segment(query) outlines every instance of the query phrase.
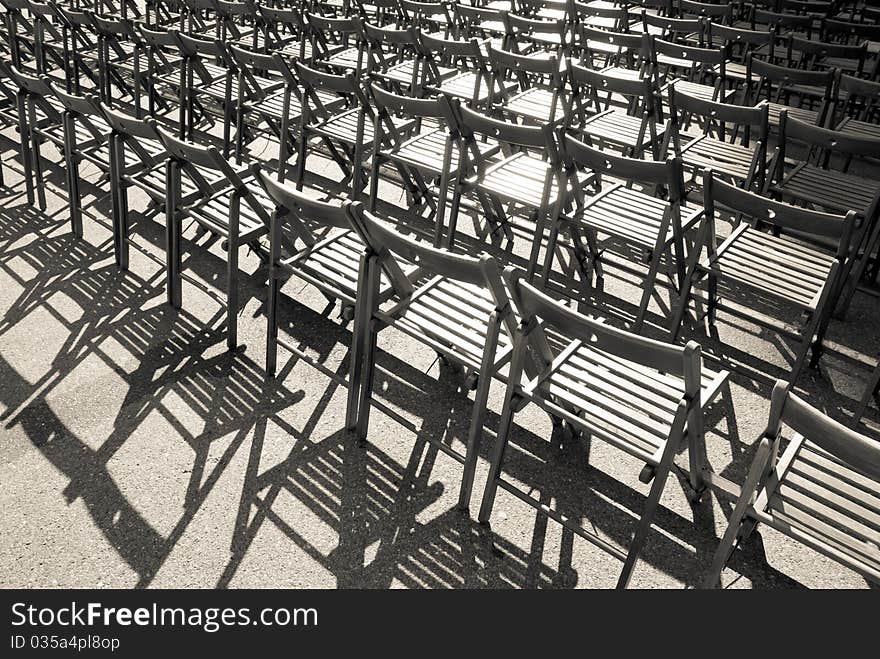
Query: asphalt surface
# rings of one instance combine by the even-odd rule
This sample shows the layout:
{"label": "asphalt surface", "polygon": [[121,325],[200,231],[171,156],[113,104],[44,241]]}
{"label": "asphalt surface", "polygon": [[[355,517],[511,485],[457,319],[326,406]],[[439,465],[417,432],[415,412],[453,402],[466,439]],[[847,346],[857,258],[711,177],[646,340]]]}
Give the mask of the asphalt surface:
{"label": "asphalt surface", "polygon": [[[475,523],[504,386],[492,384],[489,417],[470,510],[473,518],[456,510],[461,465],[425,442],[434,437],[461,451],[474,401],[460,374],[438,364],[434,351],[391,329],[381,333],[376,396],[395,416],[374,409],[367,446],[361,446],[344,432],[345,390],[331,378],[282,349],[278,377],[264,376],[266,271],[257,256],[242,248],[238,353],[226,352],[223,297],[226,255],[220,242],[186,229],[185,268],[201,285],[184,284],[182,310],[166,305],[164,285],[164,217],[143,216],[147,201],[132,192],[134,238],[129,273],[114,266],[107,186],[93,166],[83,166],[85,239],[72,238],[60,156],[47,145],[48,210],[44,213],[27,206],[14,132],[0,137],[6,183],[0,208],[0,587],[264,587],[613,588],[622,563],[500,490],[489,531]],[[625,547],[649,488],[637,479],[642,464],[603,443],[555,435],[547,415],[531,405],[518,415],[505,472],[527,492],[614,544]],[[729,391],[708,409],[708,455],[714,470],[741,482],[766,419],[772,381],[788,373],[794,343],[760,327],[721,314],[715,339],[696,329],[689,334],[733,369]],[[721,498],[692,509],[677,478],[670,479],[631,587],[693,588],[708,568],[732,505]],[[859,292],[845,321],[834,320],[828,333],[832,350],[797,382],[797,392],[828,413],[846,421],[862,394],[870,360],[878,351],[879,298]],[[762,529],[736,554],[723,574],[723,586],[734,588],[866,587],[863,578],[774,532]],[[316,289],[293,277],[283,288],[282,333],[332,372],[345,374],[351,327]],[[608,272],[605,300],[629,314],[638,295],[635,278]],[[429,224],[406,212],[401,189],[383,181],[381,209],[425,230]],[[327,179],[342,178],[336,166],[316,158],[309,161],[313,194],[326,198]],[[873,407],[861,429],[877,437],[880,415]],[[517,239],[511,258],[522,259],[528,244]],[[652,301],[652,323],[669,299]],[[463,216],[459,226],[473,235],[473,224]]]}

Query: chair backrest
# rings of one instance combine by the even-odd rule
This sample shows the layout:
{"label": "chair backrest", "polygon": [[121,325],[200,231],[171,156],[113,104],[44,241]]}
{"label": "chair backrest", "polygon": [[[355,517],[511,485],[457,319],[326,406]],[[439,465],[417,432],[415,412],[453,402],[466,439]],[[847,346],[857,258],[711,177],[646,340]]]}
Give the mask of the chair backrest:
{"label": "chair backrest", "polygon": [[725,3],[716,3],[698,2],[691,0],[678,0],[677,7],[679,13],[683,18],[694,17],[708,18],[717,24],[728,24],[732,22],[734,13],[735,5],[733,2]]}
{"label": "chair backrest", "polygon": [[707,45],[720,46],[727,45],[729,54],[745,55],[760,48],[766,49],[766,58],[772,62],[774,55],[774,49],[776,41],[776,31],[774,27],[764,30],[754,30],[726,25],[709,21],[707,25],[707,32],[706,37]]}
{"label": "chair backrest", "polygon": [[513,301],[521,317],[523,325],[534,327],[539,333],[543,330],[537,326],[537,318],[547,325],[556,328],[568,338],[579,340],[622,359],[628,360],[657,371],[684,378],[685,382],[685,395],[695,401],[700,389],[700,345],[691,341],[685,347],[661,342],[616,328],[584,315],[549,296],[524,280],[522,272],[512,267],[504,269],[504,278]]}
{"label": "chair backrest", "polygon": [[649,34],[641,32],[620,32],[596,28],[585,24],[577,25],[577,38],[574,44],[574,49],[580,49],[582,62],[590,63],[597,57],[602,58],[606,57],[608,48],[599,49],[599,43],[609,47],[621,49],[620,56],[627,59],[630,64],[635,65],[641,64],[643,59],[651,59]]}
{"label": "chair backrest", "polygon": [[771,410],[766,435],[774,440],[781,437],[783,423],[810,442],[820,447],[848,466],[875,480],[880,482],[880,443],[856,432],[815,409],[790,391],[790,387],[785,382],[779,381],[775,385],[771,398]]}
{"label": "chair backrest", "polygon": [[696,97],[681,91],[674,84],[669,86],[668,93],[669,108],[672,122],[675,130],[680,130],[680,121],[693,114],[705,119],[704,132],[708,133],[717,126],[723,136],[727,125],[743,128],[742,139],[747,144],[752,137],[757,140],[765,140],[769,131],[768,123],[769,117],[767,102],[762,102],[755,106],[743,106],[724,103]]}
{"label": "chair backrest", "polygon": [[783,110],[780,116],[779,139],[780,149],[784,148],[789,140],[797,141],[826,152],[825,156],[831,153],[836,153],[867,158],[880,158],[880,138],[858,135],[814,125],[807,123],[788,115],[787,111]]}
{"label": "chair backrest", "polygon": [[777,91],[796,85],[819,88],[823,90],[823,99],[830,100],[832,96],[835,77],[835,71],[831,69],[820,71],[805,70],[774,64],[750,54],[747,58],[747,86],[751,102],[756,102],[763,92],[768,99],[772,95],[774,86]]}
{"label": "chair backrest", "polygon": [[347,208],[353,203],[347,199],[338,204],[321,201],[311,198],[293,186],[277,182],[275,178],[255,164],[252,169],[256,180],[276,205],[276,214],[295,225],[294,232],[305,238],[307,242],[313,242],[312,231],[307,227],[310,222],[321,226],[347,230],[352,229]]}
{"label": "chair backrest", "polygon": [[566,164],[592,169],[600,176],[609,176],[631,182],[646,184],[666,191],[668,200],[673,203],[683,201],[685,194],[684,180],[681,161],[675,158],[668,158],[664,161],[654,161],[627,157],[590,146],[570,135],[566,134],[560,129],[560,143]]}
{"label": "chair backrest", "polygon": [[873,118],[872,113],[875,113],[880,105],[880,81],[871,81],[845,74],[838,77],[837,88],[838,97],[843,101],[839,107],[843,115],[852,114],[858,119],[867,121]]}
{"label": "chair backrest", "polygon": [[113,108],[106,104],[101,102],[99,106],[104,116],[105,121],[110,125],[112,130],[129,138],[135,143],[141,140],[151,140],[160,141],[160,137],[156,130],[154,121],[145,119],[140,119]]}
{"label": "chair backrest", "polygon": [[[478,257],[455,253],[446,249],[434,247],[423,241],[418,241],[402,234],[363,208],[362,204],[355,204],[351,209],[354,225],[365,244],[382,258],[390,252],[419,267],[433,274],[489,289],[498,295],[504,295],[498,264],[494,258],[485,254]],[[505,299],[495,300],[504,304]]]}
{"label": "chair backrest", "polygon": [[837,256],[842,261],[849,257],[857,213],[851,211],[845,215],[836,215],[796,206],[749,191],[728,183],[714,176],[712,170],[705,170],[703,176],[704,208],[713,218],[717,205],[721,205],[733,212],[739,213],[760,223],[818,238],[830,239],[837,244]]}
{"label": "chair backrest", "polygon": [[695,34],[701,44],[705,28],[704,21],[699,18],[674,18],[670,16],[649,13],[644,9],[641,15],[644,32],[648,33],[652,27],[660,31],[661,38],[675,40]]}
{"label": "chair backrest", "polygon": [[372,99],[379,112],[412,117],[447,119],[443,106],[438,98],[415,98],[396,94],[386,89],[376,81],[372,81],[369,88]]}
{"label": "chair backrest", "polygon": [[529,148],[547,150],[548,140],[553,144],[552,130],[547,126],[537,126],[516,124],[483,114],[465,106],[453,98],[452,105],[461,134],[468,139],[475,139],[475,134],[493,138],[510,145]]}
{"label": "chair backrest", "polygon": [[[578,107],[583,107],[585,99],[590,99],[598,112],[610,107],[615,95],[624,96],[628,102],[628,113],[637,113],[652,120],[656,120],[659,107],[657,100],[658,91],[655,78],[649,70],[637,78],[616,75],[614,69],[602,71],[575,64],[569,63],[567,67],[568,76],[573,92],[573,97]],[[600,94],[605,95],[604,107],[601,101]],[[583,92],[582,87],[587,87],[587,93]]]}

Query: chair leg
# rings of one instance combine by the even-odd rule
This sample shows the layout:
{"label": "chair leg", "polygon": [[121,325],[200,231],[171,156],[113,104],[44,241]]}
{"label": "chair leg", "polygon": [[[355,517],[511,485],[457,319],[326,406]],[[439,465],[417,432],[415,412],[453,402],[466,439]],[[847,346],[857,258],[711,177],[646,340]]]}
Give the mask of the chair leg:
{"label": "chair leg", "polygon": [[713,588],[719,585],[721,573],[729,558],[737,538],[740,534],[741,525],[759,485],[762,475],[766,468],[768,459],[771,454],[771,442],[765,437],[759,445],[748,474],[742,488],[740,496],[728,521],[728,525],[714,556],[712,565],[703,584],[703,588]]}
{"label": "chair leg", "polygon": [[626,589],[633,570],[651,529],[651,525],[669,474],[672,466],[674,456],[679,442],[670,438],[664,451],[653,480],[649,494],[626,558],[617,585],[617,589]]}
{"label": "chair leg", "polygon": [[170,161],[167,166],[165,211],[166,215],[166,248],[167,298],[172,307],[180,309],[182,300],[182,290],[181,271],[182,267],[180,246],[182,229],[181,222],[176,206],[180,173],[176,162]]}
{"label": "chair leg", "polygon": [[119,234],[118,238],[119,244],[119,257],[118,264],[121,270],[128,270],[129,264],[129,222],[128,199],[128,188],[124,184],[120,184],[118,192],[118,199],[119,213],[118,220]]}
{"label": "chair leg", "polygon": [[488,400],[492,379],[493,362],[496,351],[500,327],[498,312],[494,311],[491,316],[487,328],[486,340],[480,367],[478,385],[475,397],[473,412],[470,425],[459,499],[459,509],[466,511],[469,507],[475,471],[485,419]]}
{"label": "chair leg", "polygon": [[268,289],[268,299],[266,355],[266,368],[268,376],[274,376],[277,368],[277,351],[278,323],[277,316],[278,298],[280,290],[280,281],[271,270],[275,269],[270,264],[270,279]]}
{"label": "chair leg", "polygon": [[[367,307],[367,295],[358,295],[356,303],[349,362],[349,377],[346,416],[346,429],[355,430],[357,425],[358,405],[360,398],[360,387],[362,378],[364,357],[364,339],[370,311]],[[373,266],[370,255],[363,254],[360,260],[358,282],[369,282],[370,270]]]}
{"label": "chair leg", "polygon": [[658,245],[653,251],[652,258],[647,275],[643,283],[643,291],[638,311],[633,326],[634,333],[640,333],[648,307],[650,302],[651,296],[655,289],[655,284],[660,265],[660,260],[662,256],[662,250]]}
{"label": "chair leg", "polygon": [[238,279],[238,275],[239,247],[237,241],[237,237],[230,235],[228,239],[227,266],[227,346],[230,351],[235,351],[237,347],[237,323],[239,302]]}
{"label": "chair leg", "polygon": [[[505,400],[497,436],[490,455],[490,465],[478,516],[478,521],[482,524],[489,523],[494,504],[505,451],[514,414],[514,400],[508,395]],[[509,389],[514,385],[508,384]]]}

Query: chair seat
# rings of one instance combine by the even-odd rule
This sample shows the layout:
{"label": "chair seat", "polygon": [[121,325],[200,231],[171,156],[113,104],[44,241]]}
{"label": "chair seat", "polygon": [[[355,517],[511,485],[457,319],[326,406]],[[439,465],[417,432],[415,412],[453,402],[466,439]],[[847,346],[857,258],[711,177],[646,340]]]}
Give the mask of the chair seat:
{"label": "chair seat", "polygon": [[718,90],[712,85],[705,84],[681,79],[676,79],[668,84],[674,85],[676,90],[702,100],[727,102],[732,97],[735,91],[726,89]]}
{"label": "chair seat", "polygon": [[760,521],[826,554],[831,553],[840,561],[862,572],[869,571],[876,580],[880,574],[880,487],[877,481],[856,470],[808,440],[796,439],[789,444],[777,463],[778,483],[774,489],[760,491],[755,506],[755,517]]}
{"label": "chair seat", "polygon": [[[223,236],[229,236],[229,221],[231,193],[231,188],[213,195],[207,200],[187,209],[187,215],[191,217],[211,231]],[[268,232],[268,227],[263,219],[250,203],[248,198],[243,197],[240,202],[238,238],[241,242],[249,242]],[[253,194],[250,202],[260,205],[268,217],[275,210],[275,204],[262,187],[257,184],[253,177],[243,179]]]}
{"label": "chair seat", "polygon": [[[545,177],[552,167],[546,161],[525,153],[517,153],[498,163],[488,166],[480,180],[471,179],[479,188],[497,197],[535,208],[541,207]],[[556,202],[559,192],[555,176],[553,176],[548,202],[549,206]]]}
{"label": "chair seat", "polygon": [[[488,320],[496,306],[489,292],[482,287],[443,277],[435,277],[414,292],[409,302],[390,324],[395,327],[417,337],[426,336],[469,363],[479,366],[487,339]],[[496,360],[511,349],[512,341],[502,328],[497,347]]]}
{"label": "chair seat", "polygon": [[[684,380],[680,377],[664,374],[640,364],[619,357],[579,341],[569,342],[551,372],[543,374],[536,384],[528,385],[543,397],[552,397],[582,418],[593,434],[650,464],[657,465],[671,431],[672,422],[678,405],[684,394]],[[728,375],[726,371],[712,371],[704,365],[702,370],[701,393],[701,404],[704,408],[714,399]]]}
{"label": "chair seat", "polygon": [[[384,157],[407,164],[412,167],[438,175],[443,171],[443,159],[448,133],[442,129],[434,129],[420,132],[394,148],[382,151]],[[497,143],[476,142],[477,147],[485,158],[499,151]],[[454,175],[458,171],[459,157],[459,148],[453,144],[450,160],[450,174]]]}
{"label": "chair seat", "polygon": [[[615,236],[648,248],[653,248],[657,243],[660,236],[661,224],[668,205],[665,201],[617,183],[586,202],[584,208],[575,213],[574,220],[608,235]],[[700,214],[700,210],[693,208],[682,208],[682,226],[685,231],[692,226]],[[674,236],[670,222],[663,240],[664,245],[670,244]]]}
{"label": "chair seat", "polygon": [[842,132],[864,137],[868,137],[874,139],[880,139],[880,125],[850,118],[846,118],[837,126],[837,130]]}
{"label": "chair seat", "polygon": [[[354,146],[357,140],[357,127],[360,110],[357,108],[353,108],[332,117],[312,127],[312,131],[318,134]],[[365,119],[362,143],[365,148],[373,144],[374,129],[371,121]],[[412,124],[412,120],[406,120],[393,117],[392,121],[399,130],[404,130]]]}
{"label": "chair seat", "polygon": [[877,179],[870,179],[843,172],[823,169],[814,165],[801,163],[785,176],[781,185],[774,185],[772,189],[787,196],[816,205],[833,212],[842,213],[854,210],[864,216],[869,210],[877,194],[878,184]]}
{"label": "chair seat", "polygon": [[753,149],[742,145],[725,142],[706,136],[699,136],[682,146],[681,153],[684,166],[696,173],[709,169],[739,181],[745,181],[748,177],[754,154]]}
{"label": "chair seat", "polygon": [[720,246],[717,254],[707,265],[718,273],[721,277],[777,297],[808,311],[815,310],[835,259],[829,255],[784,237],[779,237],[748,227],[737,230]]}
{"label": "chair seat", "polygon": [[359,48],[353,47],[347,48],[327,57],[320,59],[323,63],[352,71],[358,69],[358,63],[361,58]]}
{"label": "chair seat", "polygon": [[405,85],[411,85],[414,74],[417,76],[417,63],[413,60],[406,60],[396,64],[392,65],[380,71],[375,72],[376,75],[386,80],[396,82]]}
{"label": "chair seat", "polygon": [[780,114],[783,110],[787,111],[788,116],[812,125],[818,125],[819,121],[819,113],[815,111],[803,108],[793,107],[777,103],[770,102],[768,105],[768,121],[771,126],[778,126]]}
{"label": "chair seat", "polygon": [[551,107],[553,102],[554,94],[552,90],[540,87],[535,87],[519,92],[507,100],[504,105],[505,110],[512,114],[537,120],[543,122],[556,121],[564,117],[563,96],[557,96],[555,108],[551,119]]}
{"label": "chair seat", "polygon": [[[490,87],[488,76],[479,76],[475,71],[466,71],[442,81],[436,89],[444,94],[469,101],[473,100],[476,92],[476,100],[479,104],[489,99]],[[516,84],[512,82],[503,82],[507,91],[515,90]],[[492,97],[498,95],[497,87]]]}
{"label": "chair seat", "polygon": [[[646,140],[650,141],[651,137],[646,125],[642,134],[644,120],[640,117],[634,117],[619,109],[611,108],[611,109],[589,117],[584,122],[580,129],[585,135],[609,141],[633,148],[639,144],[640,140],[644,144]],[[656,126],[657,136],[663,135],[665,126]]]}

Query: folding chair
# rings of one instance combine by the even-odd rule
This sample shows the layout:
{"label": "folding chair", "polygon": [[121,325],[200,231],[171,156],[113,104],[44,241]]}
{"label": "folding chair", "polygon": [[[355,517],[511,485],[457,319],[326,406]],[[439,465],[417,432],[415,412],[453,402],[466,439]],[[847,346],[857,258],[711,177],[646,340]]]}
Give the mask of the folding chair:
{"label": "folding chair", "polygon": [[404,20],[404,24],[413,26],[419,30],[421,34],[428,34],[436,38],[450,39],[453,21],[450,11],[450,3],[439,1],[400,0],[400,8]]}
{"label": "folding chair", "polygon": [[676,7],[679,15],[683,18],[703,18],[707,24],[713,23],[717,25],[729,25],[733,22],[734,12],[737,8],[735,3],[720,3],[698,2],[690,0],[677,0]]}
{"label": "folding chair", "polygon": [[[707,44],[716,47],[725,47],[730,58],[724,65],[723,76],[732,83],[734,89],[741,88],[745,96],[745,85],[747,78],[747,67],[746,63],[750,55],[760,55],[770,62],[774,61],[775,54],[776,32],[772,27],[768,30],[753,30],[716,23],[709,21],[707,25],[707,30],[706,34]],[[715,71],[721,74],[721,66]]]}
{"label": "folding chair", "polygon": [[651,60],[650,54],[647,50],[650,45],[650,40],[643,32],[620,32],[596,28],[589,25],[581,24],[575,27],[577,37],[572,44],[572,52],[577,53],[581,64],[590,69],[615,72],[619,77],[628,76],[642,78]]}
{"label": "folding chair", "polygon": [[[390,145],[374,149],[370,176],[369,211],[375,212],[378,195],[379,169],[382,163],[392,162],[401,174],[411,198],[410,208],[423,201],[433,210],[435,225],[434,246],[451,245],[457,227],[451,222],[445,240],[444,235],[448,189],[458,178],[461,168],[460,138],[454,120],[450,120],[451,109],[445,98],[415,99],[394,94],[373,83],[370,89],[376,110],[374,121],[374,134],[378,136],[378,143]],[[407,138],[401,135],[393,123],[392,117],[397,117],[398,121],[416,124],[420,128]],[[499,151],[498,143],[478,142],[476,147],[482,157],[490,157]],[[435,202],[426,179],[437,179],[436,198]],[[458,207],[460,187],[455,184],[452,207]]]}
{"label": "folding chair", "polygon": [[[555,143],[552,123],[542,127],[515,124],[481,114],[453,101],[453,115],[456,119],[462,139],[461,151],[469,150],[470,171],[460,173],[458,184],[461,188],[459,195],[471,192],[475,193],[494,234],[499,230],[503,231],[508,240],[513,240],[513,232],[509,226],[511,211],[516,210],[527,214],[528,220],[527,232],[533,231],[528,273],[531,279],[537,269],[539,252],[546,230],[554,224],[563,204],[567,203],[571,192],[565,188],[567,182],[563,177],[562,161]],[[478,143],[484,139],[497,140],[502,146],[503,158],[490,162],[479,151]],[[580,177],[580,185],[587,186],[595,176],[589,173]],[[456,223],[458,207],[453,205],[450,216],[450,224]],[[510,213],[504,207],[504,203],[510,207]]]}
{"label": "folding chair", "polygon": [[567,27],[565,19],[545,19],[522,16],[512,12],[503,11],[501,17],[505,27],[506,35],[504,49],[523,55],[540,56],[554,55],[558,58],[565,57],[569,52],[567,40]]}
{"label": "folding chair", "polygon": [[[678,90],[675,84],[668,88],[669,123],[667,137],[673,148],[674,155],[681,158],[686,171],[690,172],[692,181],[697,181],[704,170],[711,169],[717,174],[745,189],[763,188],[770,159],[767,152],[768,126],[768,104],[763,102],[754,107],[733,105],[694,97]],[[699,131],[687,132],[696,117],[702,124]]]}
{"label": "folding chair", "polygon": [[[375,113],[358,81],[352,74],[336,75],[314,69],[297,62],[296,67],[297,76],[303,88],[300,129],[299,149],[296,178],[297,190],[303,187],[310,139],[318,137],[328,149],[331,156],[340,168],[346,180],[351,179],[352,199],[357,200],[364,188],[363,169],[365,157],[379,145],[374,138],[374,121]],[[320,91],[334,93],[347,99],[351,105],[334,113],[321,100]],[[407,131],[411,126],[392,117],[398,131]]]}
{"label": "folding chair", "polygon": [[466,39],[475,38],[479,40],[481,44],[490,44],[495,48],[505,49],[507,38],[507,33],[502,10],[489,7],[473,6],[467,5],[457,1],[453,6],[453,17],[456,24],[456,28],[453,34],[457,39]]}
{"label": "folding chair", "polygon": [[[591,144],[595,142],[604,148],[608,145],[615,147],[624,155],[641,157],[645,149],[650,149],[653,159],[659,159],[666,129],[663,125],[657,126],[660,115],[660,100],[654,77],[648,71],[642,78],[620,77],[614,68],[596,71],[570,62],[567,68],[571,88],[572,114],[567,123],[583,140]],[[623,108],[612,103],[619,103],[621,97],[626,104]]]}
{"label": "folding chair", "polygon": [[836,130],[855,135],[876,138],[880,138],[880,82],[870,81],[843,74],[839,76],[837,86],[837,99],[834,105],[834,119],[829,126]]}
{"label": "folding chair", "polygon": [[[255,178],[272,201],[269,236],[270,240],[266,359],[267,375],[275,376],[279,345],[311,364],[313,360],[285,338],[279,336],[278,303],[282,284],[293,275],[315,287],[330,300],[340,300],[344,308],[353,309],[359,292],[358,283],[366,268],[366,248],[359,235],[352,228],[349,209],[352,202],[346,199],[339,204],[323,202],[310,198],[287,184],[276,182],[254,164]],[[346,427],[353,430],[359,381],[350,374],[344,384],[349,388]],[[353,373],[360,360],[359,352],[364,320],[358,316],[352,341],[349,371]],[[391,292],[387,280],[380,296],[383,301]]]}
{"label": "folding chair", "polygon": [[[845,313],[858,282],[865,271],[870,256],[880,242],[880,184],[874,179],[850,173],[848,169],[854,158],[880,158],[880,139],[873,137],[862,137],[807,124],[783,112],[780,116],[780,132],[777,150],[770,168],[771,176],[767,182],[767,191],[776,196],[833,213],[845,214],[851,211],[856,213],[860,226],[857,238],[857,247],[862,253],[850,263],[842,276],[848,281],[839,301],[838,312]],[[787,167],[788,154],[799,145],[805,145],[808,151],[804,159],[796,162],[793,167]],[[834,155],[840,162],[835,166]]]}
{"label": "folding chair", "polygon": [[[525,282],[520,273],[509,267],[504,273],[510,296],[521,318],[513,338],[513,352],[497,438],[491,450],[489,471],[479,514],[479,522],[489,524],[498,486],[588,541],[625,562],[616,586],[625,588],[650,531],[650,527],[675,456],[682,446],[688,446],[690,501],[697,502],[705,489],[703,473],[706,468],[703,411],[726,381],[728,373],[711,371],[702,365],[699,345],[691,341],[685,348],[662,343],[620,330],[578,313]],[[588,433],[592,441],[601,440],[646,463],[638,479],[652,484],[628,552],[584,528],[574,520],[541,503],[503,477],[504,458],[515,413],[532,402],[557,419],[565,421],[573,430]],[[528,359],[537,361],[537,376],[523,374]]]}
{"label": "folding chair", "polygon": [[[111,129],[105,121],[96,97],[85,97],[60,91],[47,77],[42,80],[58,100],[63,108],[61,128],[52,123],[41,130],[41,134],[51,140],[63,155],[67,179],[67,191],[73,232],[78,237],[82,237],[82,204],[80,186],[80,162],[86,160],[96,165],[105,176],[109,174],[110,162],[102,148],[107,144]],[[38,149],[34,156],[39,157]],[[38,185],[45,185],[41,180]]]}
{"label": "folding chair", "polygon": [[[524,55],[509,51],[499,50],[488,44],[488,59],[495,78],[494,86],[499,89],[501,96],[500,102],[502,111],[514,118],[540,125],[560,121],[566,116],[570,102],[566,89],[566,73],[564,69],[565,62],[560,62],[554,54],[543,57]],[[519,91],[509,92],[509,81],[518,83]]]}
{"label": "folding chair", "polygon": [[186,117],[184,137],[191,140],[197,125],[196,116],[197,107],[200,116],[213,124],[213,118],[221,118],[223,127],[223,144],[222,151],[224,158],[228,158],[231,151],[231,134],[234,115],[233,100],[238,94],[239,78],[235,63],[226,45],[219,40],[206,40],[177,32],[178,47],[186,74],[186,81],[181,96],[181,103]]}
{"label": "folding chair", "polygon": [[366,73],[371,74],[393,85],[399,90],[406,91],[413,96],[419,95],[419,85],[422,75],[422,59],[418,31],[413,27],[399,29],[374,25],[362,21],[363,37],[365,43],[367,62]]}
{"label": "folding chair", "polygon": [[[423,61],[421,88],[429,94],[441,94],[460,99],[475,108],[488,105],[496,101],[500,91],[498,77],[493,75],[479,42],[476,38],[462,39],[441,38],[421,32],[419,40]],[[508,91],[515,89],[516,84],[511,81],[502,81]]]}
{"label": "folding chair", "polygon": [[268,53],[276,52],[287,60],[299,59],[306,62],[311,61],[313,54],[308,28],[303,13],[298,9],[286,9],[257,5],[259,13],[259,21],[263,42],[262,46],[264,51]]}
{"label": "folding chair", "polygon": [[858,44],[848,44],[832,43],[805,39],[792,36],[788,39],[787,58],[790,66],[814,71],[831,69],[836,68],[848,74],[860,77],[864,75],[872,79],[876,79],[876,67],[871,71],[866,72],[865,67],[868,54],[867,50],[868,42],[864,41]]}
{"label": "folding chair", "polygon": [[728,102],[734,91],[726,89],[726,66],[729,54],[725,45],[719,48],[706,48],[665,41],[658,38],[651,38],[650,52],[654,55],[652,70],[663,92],[673,84],[680,91],[700,99]]}
{"label": "folding chair", "polygon": [[[112,199],[112,216],[114,232],[114,250],[117,266],[122,270],[127,270],[129,261],[129,217],[128,188],[135,186],[145,192],[156,207],[165,203],[165,172],[168,156],[155,127],[155,122],[126,114],[105,104],[100,104],[106,122],[111,128],[108,142],[97,149],[96,156],[106,149],[106,157],[110,165],[110,187]],[[193,189],[188,185],[187,192]]]}
{"label": "folding chair", "polygon": [[[699,207],[687,207],[681,162],[672,158],[658,162],[623,157],[593,148],[560,131],[560,142],[567,175],[574,178],[580,170],[596,171],[598,194],[587,198],[574,182],[576,206],[570,217],[564,213],[560,216],[560,226],[568,230],[575,242],[586,241],[587,251],[578,246],[575,253],[589,259],[597,288],[601,290],[603,280],[602,251],[597,247],[597,233],[615,238],[647,255],[648,271],[643,283],[643,290],[632,328],[633,332],[640,333],[652,294],[655,292],[662,259],[673,288],[677,293],[684,283],[687,257],[686,243],[693,243],[693,237],[688,241],[687,236],[700,228],[704,213]],[[558,231],[553,231],[548,242],[543,274],[545,281],[550,271]],[[626,264],[619,264],[625,269],[642,274]],[[612,177],[615,181],[603,183],[604,176]],[[633,183],[643,186],[642,192],[633,188]]]}
{"label": "folding chair", "polygon": [[[716,179],[710,171],[705,171],[703,185],[706,222],[688,264],[688,269],[671,329],[673,341],[678,338],[692,295],[692,288],[702,279],[708,279],[707,319],[714,325],[718,308],[794,338],[799,341],[790,377],[792,384],[797,380],[812,347],[811,368],[817,364],[822,352],[822,342],[834,308],[834,303],[855,248],[855,212],[851,211],[844,216],[818,212],[775,201]],[[768,299],[800,311],[805,320],[799,332],[767,321],[763,306]],[[716,215],[719,205],[748,219],[740,222],[719,246],[715,235]],[[741,289],[749,310],[743,311],[734,306],[720,304],[718,285]],[[781,234],[791,232],[833,243],[833,252],[827,252]],[[774,229],[771,234],[756,228],[765,225]],[[701,257],[704,245],[708,256]]]}
{"label": "folding chair", "polygon": [[361,18],[357,16],[338,18],[322,16],[308,12],[305,14],[314,62],[319,62],[359,78],[364,71],[365,59]]}
{"label": "folding chair", "polygon": [[[261,250],[257,240],[268,232],[271,204],[261,187],[255,185],[252,177],[233,169],[214,146],[202,147],[179,139],[161,128],[156,128],[169,157],[167,162],[165,211],[167,236],[166,245],[167,295],[169,304],[180,309],[182,301],[182,226],[184,218],[191,218],[208,231],[221,237],[225,242],[227,254],[226,292],[227,327],[227,345],[230,350],[237,350],[238,282],[238,251],[240,246],[250,244],[259,254]],[[189,193],[184,186],[184,177],[194,189]]]}
{"label": "folding chair", "polygon": [[[749,55],[747,63],[746,91],[744,104],[753,105],[763,100],[768,101],[769,125],[774,128],[778,126],[780,113],[784,110],[792,117],[813,125],[824,125],[829,108],[833,99],[835,74],[833,70],[817,71],[808,71],[777,65]],[[818,102],[818,109],[803,108],[803,100],[809,100],[814,107]],[[792,96],[800,97],[800,106],[792,106],[789,102]]]}
{"label": "folding chair", "polygon": [[[516,323],[513,310],[501,279],[497,260],[486,254],[474,257],[436,248],[403,235],[383,223],[359,205],[351,207],[354,225],[368,247],[363,277],[359,282],[356,318],[365,319],[361,348],[362,362],[352,374],[352,379],[359,375],[361,383],[356,412],[356,434],[362,441],[367,438],[374,380],[377,332],[391,326],[434,350],[446,360],[464,367],[469,373],[469,382],[476,385],[476,397],[464,456],[454,450],[440,438],[427,439],[435,446],[464,465],[459,495],[459,509],[466,510],[469,504],[491,382],[509,362],[511,348],[510,339]],[[388,310],[381,308],[381,271],[385,273],[394,292]],[[410,264],[419,264],[414,270]]]}
{"label": "folding chair", "polygon": [[759,445],[704,584],[708,588],[719,586],[720,575],[735,547],[747,539],[759,523],[767,526],[857,572],[871,582],[880,583],[880,532],[876,512],[880,504],[880,449],[877,442],[847,428],[810,406],[790,391],[790,385],[780,381],[773,389],[768,424]]}
{"label": "folding chair", "polygon": [[[63,116],[64,108],[43,78],[24,73],[14,66],[9,65],[8,71],[16,88],[16,99],[20,145],[20,153],[23,166],[27,198],[29,204],[34,205],[36,196],[36,203],[41,211],[46,209],[45,187],[40,146],[42,140],[54,136],[56,145],[63,144]],[[78,227],[72,222],[72,230],[77,236]]]}
{"label": "folding chair", "polygon": [[[130,96],[133,102],[140,91],[139,86],[142,81],[140,66],[142,53],[145,46],[132,21],[119,19],[112,19],[94,15],[94,28],[98,37],[98,53],[97,64],[99,77],[98,88],[101,99],[108,103]],[[113,93],[114,86],[121,97]]]}

